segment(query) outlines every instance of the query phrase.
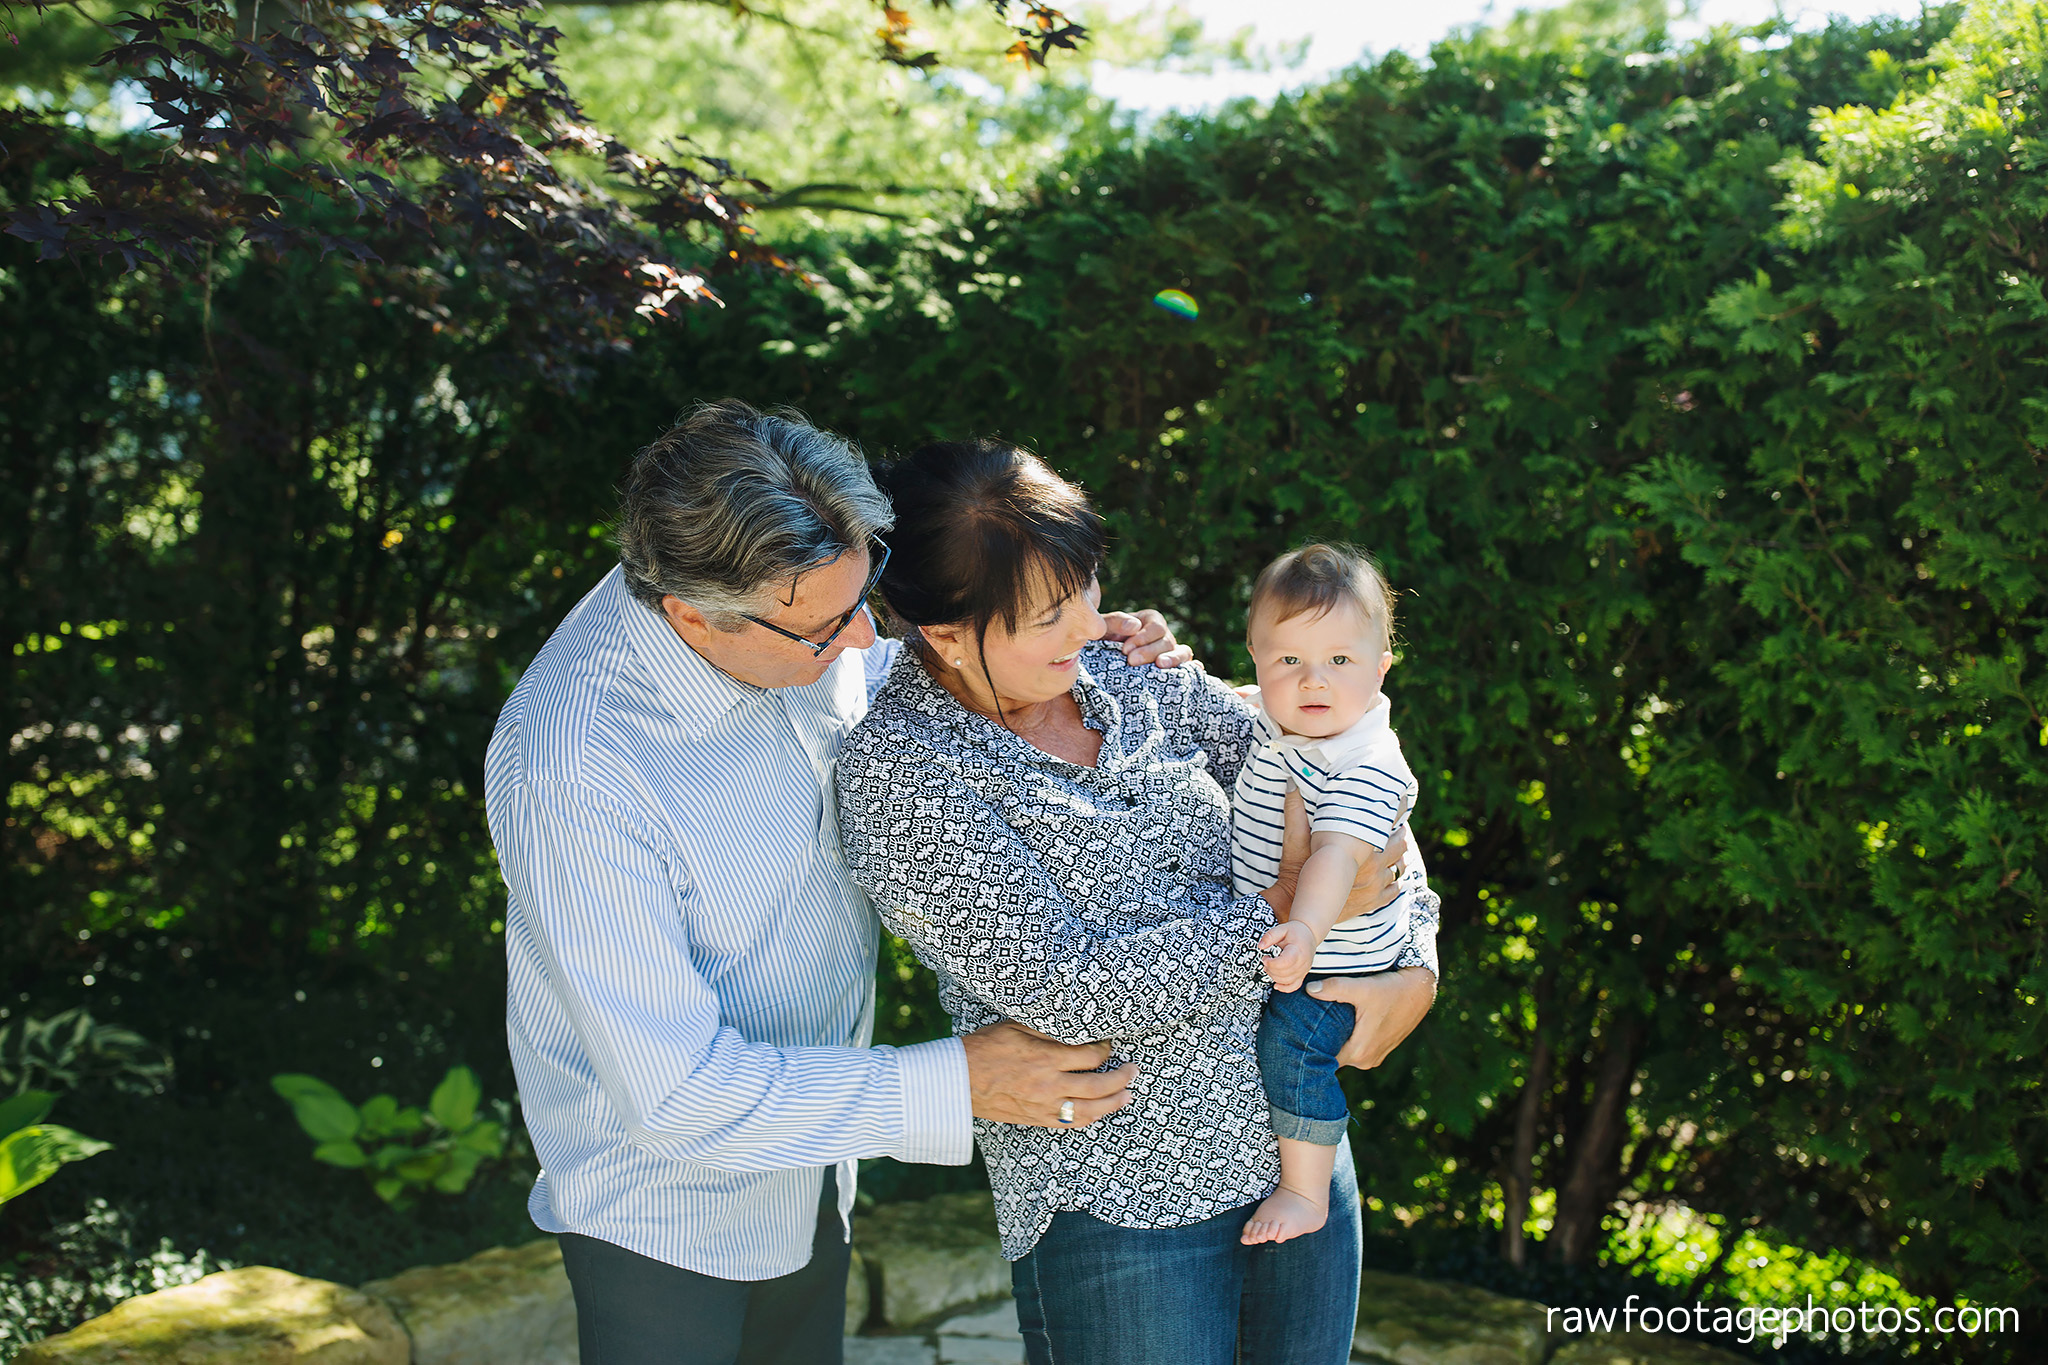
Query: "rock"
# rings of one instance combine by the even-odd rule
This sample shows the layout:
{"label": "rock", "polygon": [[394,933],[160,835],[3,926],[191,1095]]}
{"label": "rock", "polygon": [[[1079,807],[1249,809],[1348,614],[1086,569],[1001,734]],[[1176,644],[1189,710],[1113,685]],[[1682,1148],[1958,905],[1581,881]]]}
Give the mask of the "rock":
{"label": "rock", "polygon": [[844,1365],[935,1365],[935,1349],[923,1339],[911,1337],[849,1337],[844,1343]]}
{"label": "rock", "polygon": [[230,1365],[407,1365],[410,1350],[404,1329],[384,1303],[345,1286],[298,1276],[272,1267],[253,1266],[211,1274],[191,1284],[132,1298],[68,1333],[31,1344],[15,1357],[16,1365]]}
{"label": "rock", "polygon": [[1362,1356],[1399,1365],[1542,1365],[1547,1345],[1546,1308],[1533,1302],[1507,1298],[1468,1286],[1367,1272],[1362,1277],[1359,1316],[1353,1351]]}
{"label": "rock", "polygon": [[515,1248],[492,1248],[458,1263],[411,1269],[361,1288],[391,1308],[412,1338],[412,1365],[576,1365],[578,1358],[576,1311],[557,1239],[549,1237]]}
{"label": "rock", "polygon": [[1016,1304],[1013,1297],[984,1312],[952,1318],[941,1325],[937,1331],[942,1335],[1021,1340]]}
{"label": "rock", "polygon": [[1551,1357],[1551,1365],[1751,1365],[1745,1357],[1689,1339],[1643,1332],[1621,1333],[1610,1332],[1593,1334],[1567,1344]]}
{"label": "rock", "polygon": [[893,1327],[908,1327],[954,1308],[1010,1294],[1010,1266],[1001,1255],[991,1195],[981,1192],[942,1195],[920,1202],[880,1205],[856,1216],[854,1238],[876,1288],[876,1305],[881,1321]]}
{"label": "rock", "polygon": [[943,1365],[1021,1365],[1024,1355],[1015,1301],[1010,1299],[990,1309],[949,1319],[938,1327],[938,1361]]}

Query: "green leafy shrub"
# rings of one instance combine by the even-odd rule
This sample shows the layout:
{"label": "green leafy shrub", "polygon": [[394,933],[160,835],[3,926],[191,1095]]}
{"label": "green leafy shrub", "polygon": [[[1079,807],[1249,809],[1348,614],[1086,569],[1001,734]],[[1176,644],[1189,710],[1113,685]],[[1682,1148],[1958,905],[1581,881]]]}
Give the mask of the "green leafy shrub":
{"label": "green leafy shrub", "polygon": [[483,1163],[505,1154],[510,1107],[503,1101],[494,1102],[495,1119],[481,1113],[481,1085],[469,1066],[453,1066],[434,1090],[426,1107],[401,1106],[391,1094],[378,1094],[355,1107],[333,1086],[308,1075],[282,1074],[272,1078],[272,1088],[289,1103],[301,1128],[318,1143],[312,1154],[315,1159],[341,1168],[363,1170],[378,1197],[398,1209],[410,1208],[416,1195],[428,1189],[454,1195],[464,1191]]}
{"label": "green leafy shrub", "polygon": [[88,1010],[79,1006],[45,1019],[26,1017],[0,1024],[0,1089],[12,1089],[12,1096],[0,1101],[0,1203],[7,1203],[47,1180],[63,1166],[111,1150],[111,1144],[46,1121],[58,1097],[55,1091],[33,1088],[38,1082],[69,1088],[100,1081],[129,1094],[160,1094],[173,1071],[168,1056],[131,1030],[97,1022]]}

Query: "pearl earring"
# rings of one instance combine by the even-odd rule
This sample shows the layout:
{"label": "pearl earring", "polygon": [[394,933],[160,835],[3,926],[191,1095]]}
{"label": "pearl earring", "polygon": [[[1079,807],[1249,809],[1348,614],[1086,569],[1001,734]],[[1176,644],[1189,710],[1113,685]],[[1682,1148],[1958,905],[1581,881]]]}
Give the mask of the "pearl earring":
{"label": "pearl earring", "polygon": [[964,659],[959,659],[957,658],[952,661],[955,667],[964,667]]}

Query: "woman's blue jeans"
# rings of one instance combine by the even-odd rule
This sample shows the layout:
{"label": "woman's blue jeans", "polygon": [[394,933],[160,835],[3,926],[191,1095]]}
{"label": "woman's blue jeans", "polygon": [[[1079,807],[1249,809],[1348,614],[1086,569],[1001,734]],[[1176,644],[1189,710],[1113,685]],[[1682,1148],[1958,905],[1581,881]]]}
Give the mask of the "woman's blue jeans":
{"label": "woman's blue jeans", "polygon": [[1029,1365],[1343,1365],[1350,1357],[1357,1310],[1361,1249],[1358,1187],[1348,1145],[1340,1143],[1327,1224],[1316,1233],[1279,1244],[1246,1247],[1238,1241],[1253,1204],[1181,1229],[1132,1229],[1113,1226],[1078,1212],[1059,1212],[1032,1252],[1012,1265],[1013,1285]]}

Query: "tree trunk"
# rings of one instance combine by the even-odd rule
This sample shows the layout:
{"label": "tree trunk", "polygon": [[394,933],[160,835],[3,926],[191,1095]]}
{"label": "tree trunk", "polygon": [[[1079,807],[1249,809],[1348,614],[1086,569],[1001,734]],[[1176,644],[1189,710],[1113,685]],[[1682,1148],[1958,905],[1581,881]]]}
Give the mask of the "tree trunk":
{"label": "tree trunk", "polygon": [[1618,1156],[1626,1125],[1626,1113],[1642,1031],[1641,1022],[1632,1018],[1608,1021],[1604,1049],[1598,1063],[1594,1091],[1583,1126],[1576,1135],[1569,1178],[1558,1197],[1557,1215],[1549,1239],[1552,1260],[1571,1266],[1585,1265],[1597,1248],[1602,1219],[1619,1180]]}
{"label": "tree trunk", "polygon": [[1545,1021],[1551,980],[1548,970],[1539,978],[1536,988],[1536,1028],[1532,1050],[1519,1101],[1510,1167],[1503,1184],[1506,1203],[1502,1233],[1502,1255],[1516,1269],[1525,1268],[1527,1259],[1525,1227],[1534,1186],[1533,1162],[1544,1099],[1549,1089],[1552,1049]]}

